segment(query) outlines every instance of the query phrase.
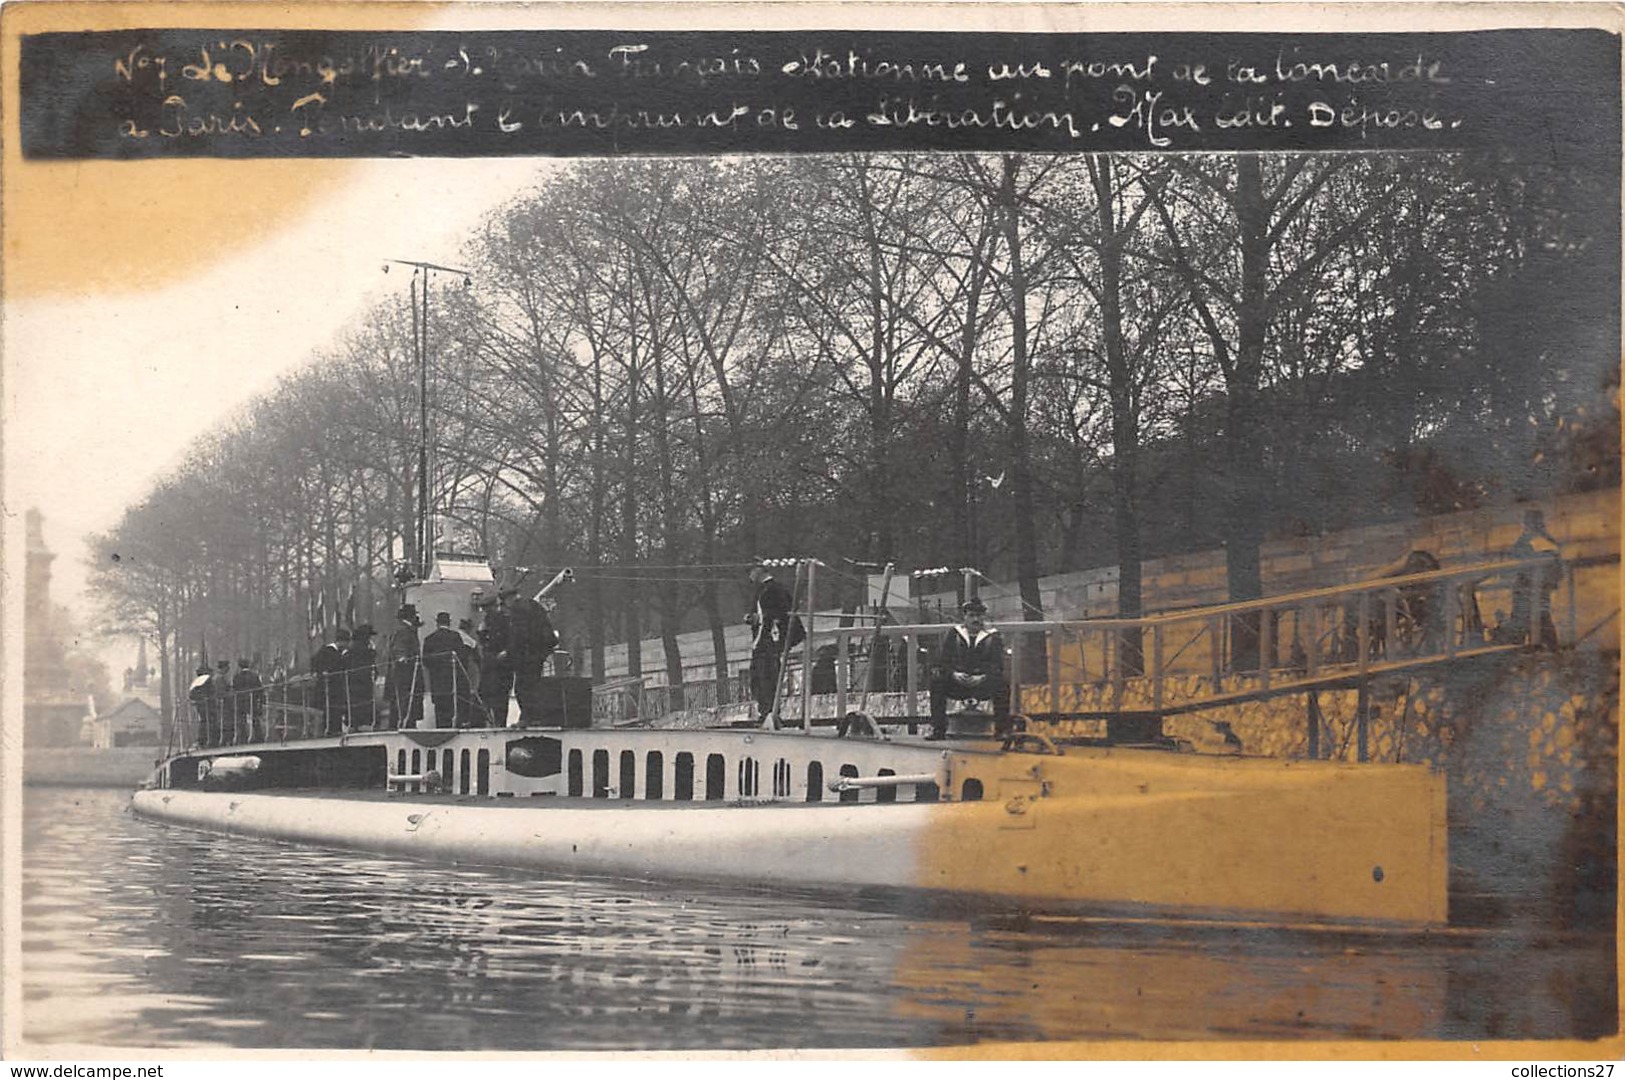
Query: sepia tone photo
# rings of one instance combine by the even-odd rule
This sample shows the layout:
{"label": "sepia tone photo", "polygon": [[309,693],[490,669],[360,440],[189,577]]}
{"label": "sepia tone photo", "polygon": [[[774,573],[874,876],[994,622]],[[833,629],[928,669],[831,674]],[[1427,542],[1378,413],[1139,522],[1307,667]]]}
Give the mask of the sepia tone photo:
{"label": "sepia tone photo", "polygon": [[1604,8],[1353,6],[1335,20],[1313,8],[962,7],[446,6],[12,5],[4,9],[5,947],[4,1047],[13,1059],[305,1051],[865,1053],[943,1057],[1162,1058],[1217,1042],[1227,1057],[1369,1056],[1401,1040],[1419,1057],[1617,1058],[1621,150],[1618,12]]}

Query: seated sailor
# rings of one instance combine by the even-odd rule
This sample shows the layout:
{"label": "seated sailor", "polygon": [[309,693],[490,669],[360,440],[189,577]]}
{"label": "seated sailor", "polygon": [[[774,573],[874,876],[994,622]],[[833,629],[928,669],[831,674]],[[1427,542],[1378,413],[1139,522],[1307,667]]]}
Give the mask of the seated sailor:
{"label": "seated sailor", "polygon": [[947,736],[946,702],[948,698],[990,701],[993,707],[996,735],[1003,736],[1009,728],[1009,684],[1004,667],[1006,648],[998,631],[986,625],[986,607],[978,597],[971,597],[961,605],[962,621],[945,634],[940,652],[939,662],[929,687],[932,729],[928,739],[939,740]]}

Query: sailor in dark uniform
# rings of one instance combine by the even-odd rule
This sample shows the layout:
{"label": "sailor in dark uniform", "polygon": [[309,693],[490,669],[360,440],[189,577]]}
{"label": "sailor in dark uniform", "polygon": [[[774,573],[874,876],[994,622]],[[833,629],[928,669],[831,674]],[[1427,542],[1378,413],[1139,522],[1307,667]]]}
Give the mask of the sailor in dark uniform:
{"label": "sailor in dark uniform", "polygon": [[1004,667],[1006,652],[1001,634],[984,623],[987,610],[980,598],[972,597],[961,605],[962,621],[944,636],[937,669],[929,686],[932,729],[928,739],[939,740],[947,736],[946,702],[948,698],[991,701],[993,705],[996,735],[1003,736],[1009,731],[1009,686]]}
{"label": "sailor in dark uniform", "polygon": [[311,667],[315,676],[318,704],[323,713],[323,733],[328,736],[336,736],[342,733],[345,711],[344,706],[346,689],[343,672],[345,664],[344,651],[348,646],[350,634],[345,628],[338,628],[334,634],[334,640],[325,644],[312,656]]}
{"label": "sailor in dark uniform", "polygon": [[236,721],[245,742],[259,742],[265,737],[264,720],[265,694],[261,677],[254,671],[251,659],[239,658],[238,669],[232,680],[233,702]]}
{"label": "sailor in dark uniform", "polygon": [[512,661],[509,651],[511,643],[511,618],[500,595],[476,597],[475,603],[484,611],[478,634],[480,659],[479,698],[489,725],[499,728],[506,727],[509,704],[514,678]]}
{"label": "sailor in dark uniform", "polygon": [[509,653],[512,663],[515,696],[520,710],[520,726],[537,726],[541,725],[543,704],[542,693],[543,664],[558,644],[559,637],[551,622],[548,611],[553,601],[513,595],[507,602],[510,619],[510,638]]}
{"label": "sailor in dark uniform", "polygon": [[351,631],[349,648],[344,652],[343,663],[346,690],[345,703],[346,731],[371,730],[375,725],[374,678],[376,654],[371,642],[374,632],[370,623],[360,623]]}
{"label": "sailor in dark uniform", "polygon": [[765,722],[774,708],[781,662],[789,629],[792,600],[790,593],[773,576],[765,565],[759,563],[750,569],[749,578],[755,588],[751,611],[745,620],[753,629],[750,678],[759,718]]}
{"label": "sailor in dark uniform", "polygon": [[390,725],[392,729],[419,727],[423,714],[424,679],[421,667],[421,646],[417,630],[422,625],[414,604],[405,604],[398,609],[396,625],[388,640],[388,668],[386,676],[386,696],[391,712]]}
{"label": "sailor in dark uniform", "polygon": [[435,714],[435,728],[464,727],[464,718],[457,713],[462,686],[468,679],[468,650],[460,634],[452,628],[450,613],[441,611],[436,614],[436,629],[425,638],[422,645],[423,666],[427,677]]}
{"label": "sailor in dark uniform", "polygon": [[240,741],[236,731],[230,673],[230,662],[226,660],[217,661],[217,669],[210,679],[210,688],[212,724],[217,733],[216,745],[236,745]]}

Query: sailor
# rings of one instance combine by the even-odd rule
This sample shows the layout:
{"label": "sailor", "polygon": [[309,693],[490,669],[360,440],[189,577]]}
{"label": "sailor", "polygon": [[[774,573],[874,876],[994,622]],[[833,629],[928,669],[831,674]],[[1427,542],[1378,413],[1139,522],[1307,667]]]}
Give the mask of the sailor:
{"label": "sailor", "polygon": [[511,619],[504,597],[500,594],[491,596],[477,595],[474,603],[484,612],[478,633],[480,664],[479,698],[491,726],[499,728],[506,727],[509,703],[514,681],[512,658],[509,651],[511,643]]}
{"label": "sailor", "polygon": [[474,628],[473,620],[467,617],[458,620],[456,631],[476,661],[477,660],[478,640]]}
{"label": "sailor", "polygon": [[986,625],[986,605],[974,595],[961,605],[962,621],[944,635],[938,665],[929,687],[932,729],[927,739],[940,740],[947,736],[946,700],[951,697],[961,701],[985,700],[993,703],[996,736],[1003,737],[1009,730],[1009,688],[1004,669],[1005,647],[998,631]]}
{"label": "sailor", "polygon": [[389,637],[387,646],[388,664],[385,695],[390,708],[390,728],[418,728],[423,714],[424,679],[421,669],[421,647],[417,630],[422,625],[414,604],[403,604],[397,612],[395,627]]}
{"label": "sailor", "polygon": [[210,728],[211,675],[207,663],[197,666],[195,677],[189,685],[187,696],[196,717],[197,729],[197,745],[201,748],[213,747],[215,737]]}
{"label": "sailor", "polygon": [[436,629],[425,638],[422,645],[423,664],[432,697],[437,728],[465,726],[466,719],[458,711],[461,687],[467,683],[469,651],[460,634],[452,628],[450,613],[442,611],[435,615]]}
{"label": "sailor", "polygon": [[346,731],[369,730],[375,726],[374,677],[376,653],[372,645],[374,631],[369,622],[355,625],[350,634],[350,643],[344,654],[343,665],[346,690],[345,701],[345,727]]}
{"label": "sailor", "polygon": [[517,590],[504,590],[503,597],[507,602],[510,619],[510,640],[508,652],[512,663],[515,696],[520,709],[519,726],[540,726],[542,718],[542,676],[544,662],[557,646],[559,637],[552,624],[549,613],[555,603],[546,597],[529,598],[515,594]]}
{"label": "sailor", "polygon": [[[1363,599],[1368,614],[1366,648],[1368,657],[1410,655],[1440,649],[1443,641],[1443,601],[1439,586],[1431,583],[1413,583]],[[1439,559],[1426,549],[1413,549],[1401,558],[1379,568],[1370,575],[1374,579],[1400,578],[1442,569]],[[1344,603],[1339,645],[1336,655],[1343,662],[1355,662],[1359,656],[1359,616],[1363,598],[1353,597]],[[1396,600],[1393,621],[1399,641],[1389,641],[1387,602],[1390,595]],[[1291,658],[1294,668],[1306,665],[1306,655],[1300,659],[1301,645]]]}
{"label": "sailor", "polygon": [[234,698],[231,685],[230,660],[219,660],[210,681],[211,702],[213,715],[212,722],[217,734],[217,745],[236,745],[239,741],[235,721]]}
{"label": "sailor", "polygon": [[1552,615],[1552,597],[1559,584],[1560,570],[1554,557],[1561,557],[1561,546],[1546,528],[1543,512],[1538,509],[1526,509],[1523,515],[1522,532],[1511,547],[1512,558],[1526,560],[1551,559],[1551,565],[1516,574],[1513,582],[1512,613],[1497,638],[1506,643],[1525,643],[1545,649],[1556,649],[1557,635]]}
{"label": "sailor", "polygon": [[336,736],[342,733],[345,711],[346,685],[344,679],[344,650],[348,647],[350,632],[341,627],[334,632],[334,640],[325,644],[312,656],[311,669],[315,676],[318,704],[323,714],[323,733],[328,736]]}
{"label": "sailor", "polygon": [[838,681],[838,656],[840,649],[833,641],[817,647],[811,672],[810,689],[811,694],[832,694],[836,692]]}
{"label": "sailor", "polygon": [[773,576],[765,564],[759,562],[749,570],[749,578],[755,589],[750,613],[745,618],[753,630],[750,676],[759,719],[766,723],[774,708],[781,661],[790,627],[791,594]]}
{"label": "sailor", "polygon": [[457,632],[464,645],[466,674],[458,679],[456,709],[460,726],[476,727],[483,722],[483,709],[480,703],[479,692],[482,662],[479,640],[475,632],[472,618],[463,618],[458,621]]}
{"label": "sailor", "polygon": [[265,694],[261,677],[253,669],[252,660],[240,657],[236,665],[238,669],[232,680],[233,700],[236,722],[246,742],[260,742],[265,736],[264,718]]}

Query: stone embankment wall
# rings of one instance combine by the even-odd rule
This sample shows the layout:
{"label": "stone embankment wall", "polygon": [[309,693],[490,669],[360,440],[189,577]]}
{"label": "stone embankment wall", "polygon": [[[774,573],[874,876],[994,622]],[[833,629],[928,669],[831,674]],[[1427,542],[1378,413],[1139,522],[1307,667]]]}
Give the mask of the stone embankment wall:
{"label": "stone embankment wall", "polygon": [[1612,920],[1616,885],[1619,724],[1619,651],[1582,649],[1493,659],[1446,676],[1389,684],[1374,731],[1376,760],[1418,761],[1443,769],[1449,779],[1452,865],[1458,869],[1457,892],[1493,898],[1496,905],[1524,909],[1546,926],[1601,925]]}
{"label": "stone embankment wall", "polygon": [[[1264,592],[1268,596],[1364,581],[1416,548],[1433,552],[1445,568],[1504,556],[1520,534],[1524,505],[1514,505],[1368,526],[1314,536],[1269,541],[1260,548]],[[1562,544],[1564,559],[1585,564],[1618,557],[1620,550],[1620,493],[1617,489],[1565,496],[1541,505],[1549,532]],[[1228,603],[1224,551],[1211,550],[1149,560],[1142,565],[1143,606],[1147,613]],[[1117,566],[1043,578],[1040,591],[1047,617],[1063,620],[1108,617],[1117,613]],[[1618,567],[1587,568],[1580,587],[1582,609],[1578,614],[1582,634],[1618,606]],[[1022,615],[1014,584],[984,587],[982,594],[995,621],[1018,621]],[[1591,602],[1599,589],[1608,595],[1602,602]]]}
{"label": "stone embankment wall", "polygon": [[[1418,548],[1434,553],[1445,570],[1504,558],[1521,532],[1523,507],[1513,506],[1355,529],[1313,538],[1270,542],[1261,550],[1265,597],[1369,581]],[[1619,638],[1619,492],[1607,491],[1566,497],[1544,507],[1548,530],[1562,545],[1562,577],[1553,596],[1553,618],[1563,641],[1582,640],[1611,647]],[[1211,551],[1150,561],[1144,567],[1143,608],[1149,612],[1171,612],[1228,603],[1223,551]],[[1055,619],[1102,618],[1117,614],[1117,568],[1047,579],[1043,592],[1046,614]],[[1228,665],[1224,626],[1191,619],[1166,627],[1165,670],[1180,675],[1216,674]],[[1057,645],[1061,682],[1087,683],[1116,665],[1107,652],[1115,643],[1102,631],[1080,637],[1066,635]],[[1474,609],[1486,630],[1502,623],[1512,606],[1510,576],[1504,574],[1458,590],[1462,610]],[[1029,651],[1039,643],[1019,643],[1020,604],[1012,589],[984,590],[995,620],[1004,623],[1014,644]],[[1292,616],[1275,628],[1273,638],[1280,663],[1318,633]],[[1321,656],[1338,615],[1334,607],[1320,613]]]}

